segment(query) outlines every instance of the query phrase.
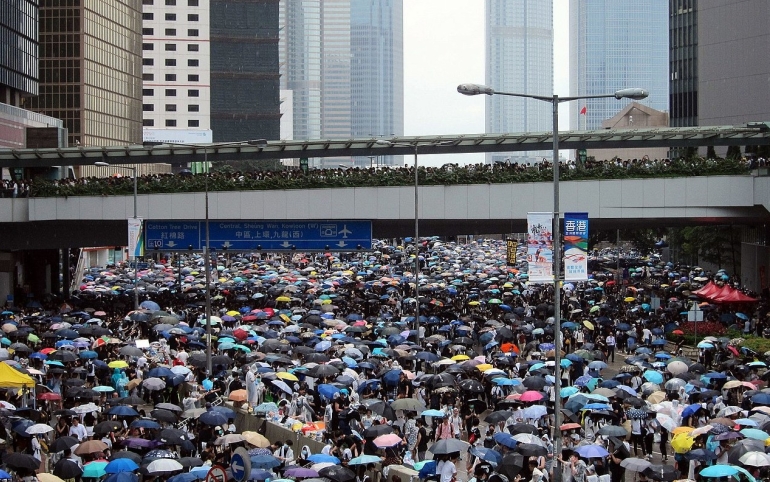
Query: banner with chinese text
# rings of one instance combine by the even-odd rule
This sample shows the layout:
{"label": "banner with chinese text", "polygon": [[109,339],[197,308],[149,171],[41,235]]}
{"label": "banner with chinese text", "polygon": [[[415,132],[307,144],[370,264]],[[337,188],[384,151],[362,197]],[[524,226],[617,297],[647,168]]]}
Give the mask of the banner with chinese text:
{"label": "banner with chinese text", "polygon": [[527,256],[529,281],[535,283],[553,283],[553,252],[552,213],[527,213],[527,220],[528,225],[527,236]]}
{"label": "banner with chinese text", "polygon": [[142,218],[128,218],[128,257],[135,259],[143,256],[144,247],[143,243],[142,222]]}
{"label": "banner with chinese text", "polygon": [[517,255],[518,241],[511,239],[507,239],[506,242],[507,248],[506,257],[506,261],[508,266],[514,266],[517,261]]}
{"label": "banner with chinese text", "polygon": [[565,213],[564,218],[564,257],[565,281],[584,281],[588,279],[587,257],[588,245],[588,213]]}

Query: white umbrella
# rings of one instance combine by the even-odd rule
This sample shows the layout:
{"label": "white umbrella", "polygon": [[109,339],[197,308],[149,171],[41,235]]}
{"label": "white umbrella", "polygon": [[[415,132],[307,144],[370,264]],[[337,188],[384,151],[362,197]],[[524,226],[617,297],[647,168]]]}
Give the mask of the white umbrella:
{"label": "white umbrella", "polygon": [[752,451],[746,453],[738,459],[742,464],[757,467],[765,467],[770,465],[770,455],[757,451]]}
{"label": "white umbrella", "polygon": [[743,411],[740,407],[736,406],[728,406],[718,412],[717,417],[729,417],[732,415],[739,413]]}
{"label": "white umbrella", "polygon": [[660,424],[664,428],[671,433],[679,425],[674,421],[672,417],[663,413],[656,413],[656,419]]}
{"label": "white umbrella", "polygon": [[50,425],[38,423],[31,426],[27,427],[26,432],[31,435],[40,434],[44,434],[50,432],[54,430]]}
{"label": "white umbrella", "polygon": [[322,469],[328,467],[333,466],[337,465],[336,464],[329,462],[320,462],[322,463],[313,464],[310,468],[315,471],[318,472]]}
{"label": "white umbrella", "polygon": [[271,381],[271,383],[283,391],[290,395],[293,394],[293,391],[284,381],[280,380],[275,380]]}
{"label": "white umbrella", "polygon": [[183,467],[180,463],[173,459],[162,458],[153,461],[146,467],[148,474],[167,473],[183,470]]}
{"label": "white umbrella", "polygon": [[79,414],[83,414],[102,411],[100,407],[91,402],[86,404],[75,407],[71,410]]}
{"label": "white umbrella", "polygon": [[523,443],[532,444],[540,446],[544,446],[542,440],[538,437],[532,434],[525,433],[521,433],[512,436],[512,438],[518,442]]}
{"label": "white umbrella", "polygon": [[672,362],[667,365],[667,371],[672,374],[676,375],[687,372],[688,368],[687,364],[681,361],[677,360]]}
{"label": "white umbrella", "polygon": [[543,405],[534,405],[527,408],[522,411],[522,416],[527,419],[538,419],[547,414],[547,408]]}

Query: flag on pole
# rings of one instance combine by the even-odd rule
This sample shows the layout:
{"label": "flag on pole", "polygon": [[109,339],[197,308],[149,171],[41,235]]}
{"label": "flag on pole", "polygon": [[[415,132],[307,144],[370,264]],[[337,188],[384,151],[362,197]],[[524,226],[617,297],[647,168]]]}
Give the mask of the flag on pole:
{"label": "flag on pole", "polygon": [[585,106],[583,106],[579,113],[581,115],[587,115],[587,107]]}

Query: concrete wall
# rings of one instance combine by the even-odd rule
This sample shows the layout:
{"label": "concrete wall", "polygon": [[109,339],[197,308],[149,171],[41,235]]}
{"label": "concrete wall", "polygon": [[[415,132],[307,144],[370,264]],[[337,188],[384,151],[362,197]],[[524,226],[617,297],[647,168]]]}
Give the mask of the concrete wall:
{"label": "concrete wall", "polygon": [[[770,178],[746,175],[676,178],[561,182],[561,212],[574,211],[587,212],[594,220],[611,219],[682,219],[709,222],[724,218],[737,222],[757,222],[770,211]],[[406,221],[414,219],[414,191],[412,186],[398,187],[373,187],[305,190],[209,192],[210,219],[267,219],[271,220],[338,219],[360,219]],[[425,220],[524,220],[528,212],[552,211],[553,187],[551,183],[540,183],[428,186],[420,187],[420,219]],[[13,199],[0,199],[0,223],[9,222],[83,220],[91,221],[128,219],[133,213],[133,196],[94,196],[88,197]],[[146,219],[205,219],[205,197],[204,193],[139,195],[138,216]]]}

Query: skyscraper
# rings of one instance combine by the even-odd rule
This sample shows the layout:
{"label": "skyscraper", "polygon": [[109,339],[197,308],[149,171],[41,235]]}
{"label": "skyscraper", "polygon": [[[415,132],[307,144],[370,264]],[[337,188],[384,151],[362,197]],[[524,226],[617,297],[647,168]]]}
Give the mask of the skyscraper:
{"label": "skyscraper", "polygon": [[37,0],[0,0],[0,45],[4,46],[0,51],[0,103],[19,106],[23,96],[38,95],[38,19],[39,13]]}
{"label": "skyscraper", "polygon": [[[84,0],[77,2],[64,2],[57,0],[40,0],[40,95],[30,100],[30,110],[62,119],[69,132],[69,145],[98,146],[137,144],[142,141],[141,18],[141,0]],[[79,166],[78,175],[105,174],[104,168],[91,166]],[[162,165],[143,165],[138,169],[140,173],[163,169]]]}
{"label": "skyscraper", "polygon": [[[339,138],[401,135],[403,131],[403,53],[402,0],[281,0],[279,20],[281,27],[280,50],[281,88],[293,92],[294,139]],[[312,164],[334,166],[341,162],[350,163],[351,159],[328,159],[315,159]],[[369,159],[355,159],[356,164],[368,165]]]}
{"label": "skyscraper", "polygon": [[[649,98],[639,102],[661,111],[669,111],[669,9],[668,0],[639,0],[634,2],[607,0],[570,0],[570,96],[599,95],[611,93],[624,88],[640,87],[649,91]],[[573,129],[600,129],[602,121],[611,118],[631,101],[606,98],[575,101],[570,103],[570,118]],[[579,114],[585,106],[585,115]]]}
{"label": "skyscraper", "polygon": [[211,125],[214,142],[229,142],[259,139],[276,140],[280,138],[280,99],[278,58],[279,32],[279,4],[274,0],[210,0],[210,25],[211,47],[210,67],[211,89]]}
{"label": "skyscraper", "polygon": [[[486,0],[485,20],[486,24],[486,84],[499,91],[550,96],[553,92],[553,9],[552,0]],[[552,125],[552,112],[549,104],[531,99],[505,96],[486,96],[486,133],[542,132],[550,130]],[[490,163],[509,159],[513,162],[531,162],[545,156],[549,157],[548,153],[547,152],[488,153],[486,159]]]}
{"label": "skyscraper", "polygon": [[[352,137],[357,138],[383,136],[404,135],[404,122],[403,37],[403,0],[351,0],[351,32],[350,36],[352,61],[351,68],[351,115]],[[402,165],[402,156],[384,156],[376,161],[378,165]],[[366,158],[355,158],[356,165],[368,165],[370,161]]]}

